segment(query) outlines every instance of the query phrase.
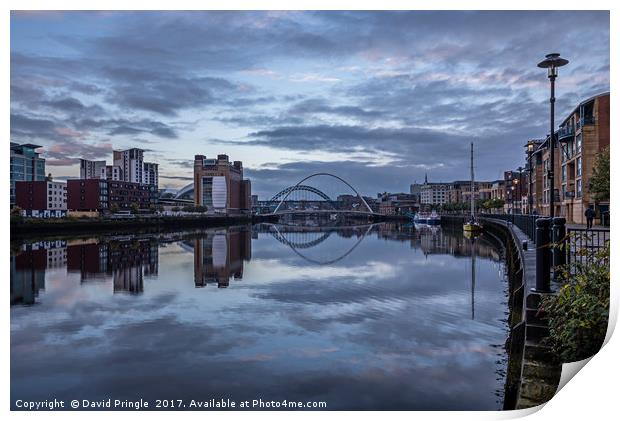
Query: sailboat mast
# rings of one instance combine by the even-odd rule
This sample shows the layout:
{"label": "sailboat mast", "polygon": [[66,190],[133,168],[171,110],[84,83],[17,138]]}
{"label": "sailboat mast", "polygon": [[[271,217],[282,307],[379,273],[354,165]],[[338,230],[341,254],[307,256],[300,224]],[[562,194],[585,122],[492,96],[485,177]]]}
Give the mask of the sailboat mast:
{"label": "sailboat mast", "polygon": [[474,177],[473,156],[473,141],[471,144],[470,164],[471,176],[471,201],[470,199],[471,207],[471,214],[472,220],[474,217],[475,210],[474,199]]}

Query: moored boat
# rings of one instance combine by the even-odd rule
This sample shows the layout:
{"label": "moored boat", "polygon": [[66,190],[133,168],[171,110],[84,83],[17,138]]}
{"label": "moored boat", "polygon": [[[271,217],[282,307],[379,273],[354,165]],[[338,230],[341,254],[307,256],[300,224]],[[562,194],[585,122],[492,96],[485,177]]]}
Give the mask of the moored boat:
{"label": "moored boat", "polygon": [[472,234],[480,233],[483,229],[482,225],[476,220],[475,213],[475,199],[474,194],[475,190],[474,179],[473,154],[473,143],[471,143],[470,160],[471,184],[470,204],[471,210],[470,220],[463,225],[463,229],[467,237],[472,237]]}

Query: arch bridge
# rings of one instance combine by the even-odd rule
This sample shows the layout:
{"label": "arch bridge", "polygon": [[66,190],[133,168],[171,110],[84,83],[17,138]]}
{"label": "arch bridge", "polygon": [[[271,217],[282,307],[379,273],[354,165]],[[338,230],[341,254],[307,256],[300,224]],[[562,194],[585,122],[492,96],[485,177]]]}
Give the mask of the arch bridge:
{"label": "arch bridge", "polygon": [[[352,185],[342,178],[336,175],[329,173],[322,172],[312,174],[302,179],[294,185],[282,190],[272,197],[269,203],[278,203],[272,214],[310,214],[331,213],[366,215],[374,215],[375,213],[362,196]],[[334,201],[326,194],[317,188],[302,183],[316,177],[329,177],[346,186],[359,200],[363,206],[363,209],[355,210],[339,210],[334,207]],[[332,209],[285,210],[281,209],[284,204],[292,193],[297,191],[308,192],[314,194],[330,204]]]}

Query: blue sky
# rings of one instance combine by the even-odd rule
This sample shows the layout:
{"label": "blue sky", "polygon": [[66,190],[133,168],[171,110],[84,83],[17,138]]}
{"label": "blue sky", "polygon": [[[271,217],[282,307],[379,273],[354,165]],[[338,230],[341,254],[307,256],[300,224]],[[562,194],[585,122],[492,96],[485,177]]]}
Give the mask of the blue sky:
{"label": "blue sky", "polygon": [[445,181],[468,178],[468,146],[475,141],[477,178],[492,180],[523,163],[523,145],[530,138],[544,137],[548,129],[548,82],[545,72],[535,66],[547,53],[558,51],[571,62],[561,70],[557,85],[558,120],[586,97],[609,90],[609,12],[475,12],[471,11],[351,12],[105,12],[11,12],[11,141],[42,144],[48,169],[56,178],[77,176],[79,157],[111,160],[111,150],[135,146],[147,149],[146,160],[160,162],[160,186],[178,188],[191,182],[193,154],[228,154],[233,160],[242,160],[254,192],[265,198],[313,172],[326,171],[342,176],[369,196],[381,191],[406,191],[414,180]]}

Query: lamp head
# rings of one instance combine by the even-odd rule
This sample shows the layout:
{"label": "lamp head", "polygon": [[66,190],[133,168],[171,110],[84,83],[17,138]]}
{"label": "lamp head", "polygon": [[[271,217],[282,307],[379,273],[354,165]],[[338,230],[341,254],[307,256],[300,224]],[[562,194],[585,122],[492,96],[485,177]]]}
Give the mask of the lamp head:
{"label": "lamp head", "polygon": [[547,54],[545,59],[536,65],[540,68],[547,68],[548,72],[548,77],[551,78],[557,77],[557,68],[561,67],[569,63],[569,61],[563,58],[561,58],[559,53],[551,53]]}

